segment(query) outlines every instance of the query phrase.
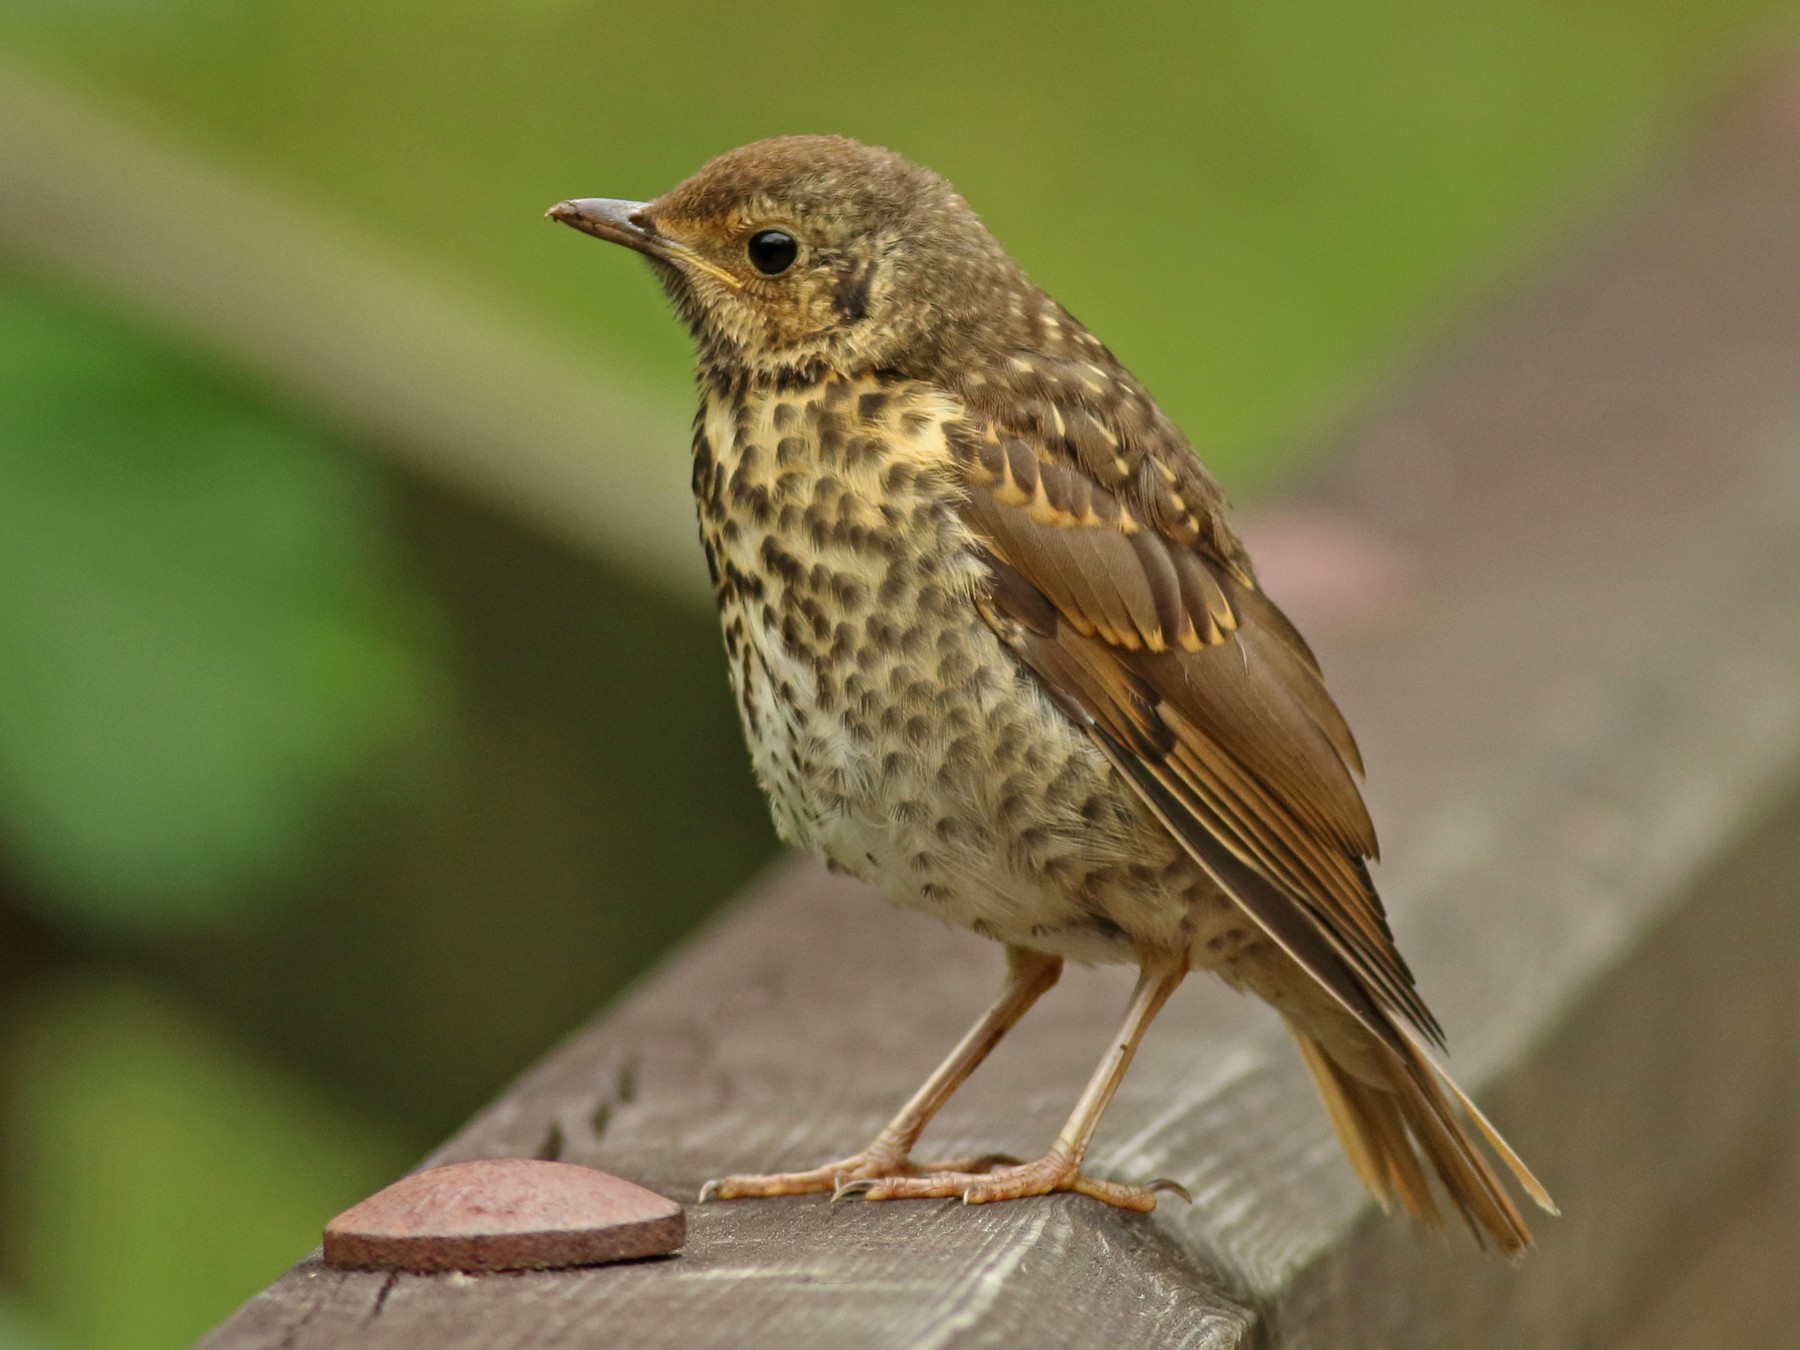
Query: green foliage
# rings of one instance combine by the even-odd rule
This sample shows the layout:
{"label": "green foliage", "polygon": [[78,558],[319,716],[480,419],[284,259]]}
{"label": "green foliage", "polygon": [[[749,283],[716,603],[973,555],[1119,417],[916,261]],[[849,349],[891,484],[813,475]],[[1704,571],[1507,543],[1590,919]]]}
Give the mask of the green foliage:
{"label": "green foliage", "polygon": [[136,983],[110,980],[69,981],[33,1005],[12,1025],[5,1165],[17,1207],[11,1220],[12,1264],[42,1326],[68,1350],[171,1350],[189,1344],[237,1303],[317,1244],[323,1221],[403,1171],[410,1162],[384,1131],[333,1108]]}
{"label": "green foliage", "polygon": [[53,1350],[53,1344],[36,1324],[25,1317],[6,1298],[0,1298],[0,1350]]}
{"label": "green foliage", "polygon": [[0,290],[0,824],[8,850],[45,901],[97,920],[207,913],[251,896],[254,887],[296,866],[333,791],[415,716],[427,683],[381,564],[377,517],[364,466],[147,337],[20,284]]}
{"label": "green foliage", "polygon": [[1704,90],[1715,59],[1758,25],[1796,12],[1795,0],[1471,0],[1309,0],[1305,3],[971,4],[958,0],[866,7],[797,0],[768,13],[717,0],[679,6],[578,0],[375,0],[355,5],[259,0],[195,16],[97,37],[90,25],[35,19],[37,41],[231,155],[275,169],[387,231],[424,267],[523,305],[565,343],[679,388],[687,380],[687,347],[641,268],[540,222],[542,208],[567,195],[654,196],[714,153],[764,134],[836,130],[892,146],[949,174],[1032,273],[1128,360],[1234,488],[1268,476],[1299,436],[1418,340],[1419,328],[1588,203]]}

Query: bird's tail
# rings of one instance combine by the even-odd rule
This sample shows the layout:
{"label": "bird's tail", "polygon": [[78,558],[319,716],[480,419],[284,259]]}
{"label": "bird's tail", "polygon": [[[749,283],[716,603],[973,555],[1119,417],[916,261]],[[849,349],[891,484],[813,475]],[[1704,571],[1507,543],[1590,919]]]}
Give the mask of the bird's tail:
{"label": "bird's tail", "polygon": [[1408,1037],[1404,1051],[1382,1051],[1388,1082],[1380,1087],[1342,1068],[1316,1039],[1289,1022],[1344,1149],[1358,1175],[1385,1210],[1397,1198],[1405,1209],[1435,1230],[1441,1228],[1440,1206],[1427,1177],[1427,1167],[1480,1242],[1491,1242],[1508,1258],[1517,1258],[1531,1247],[1532,1237],[1511,1195],[1481,1146],[1458,1119],[1458,1107],[1528,1195],[1547,1211],[1556,1213],[1555,1205],[1541,1184],[1457,1085],[1434,1063],[1425,1050]]}

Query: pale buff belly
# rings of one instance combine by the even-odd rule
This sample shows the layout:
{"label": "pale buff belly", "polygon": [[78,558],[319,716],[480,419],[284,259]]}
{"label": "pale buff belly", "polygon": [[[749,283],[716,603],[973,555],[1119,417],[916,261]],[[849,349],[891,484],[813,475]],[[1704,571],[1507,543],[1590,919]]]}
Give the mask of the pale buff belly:
{"label": "pale buff belly", "polygon": [[[818,698],[812,668],[784,651],[779,634],[753,622],[748,628],[757,656],[733,671],[754,766],[782,838],[863,879],[889,900],[994,938],[1083,961],[1133,960],[1140,947],[1182,947],[1193,937],[1195,868],[1123,792],[1099,752],[1015,673],[1009,656],[983,625],[949,639],[989,658],[968,671],[956,661],[957,683],[949,688],[898,659],[871,662],[861,681],[882,693],[872,719]],[[924,645],[930,647],[947,629],[928,630]]]}

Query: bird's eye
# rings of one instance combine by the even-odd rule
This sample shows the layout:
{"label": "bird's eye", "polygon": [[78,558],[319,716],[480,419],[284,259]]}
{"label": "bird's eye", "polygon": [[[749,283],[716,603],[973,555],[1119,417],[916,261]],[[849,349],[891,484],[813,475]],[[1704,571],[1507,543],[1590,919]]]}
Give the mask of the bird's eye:
{"label": "bird's eye", "polygon": [[779,275],[790,267],[797,257],[798,244],[792,236],[781,230],[765,230],[752,235],[747,244],[747,252],[749,259],[759,272],[769,276]]}

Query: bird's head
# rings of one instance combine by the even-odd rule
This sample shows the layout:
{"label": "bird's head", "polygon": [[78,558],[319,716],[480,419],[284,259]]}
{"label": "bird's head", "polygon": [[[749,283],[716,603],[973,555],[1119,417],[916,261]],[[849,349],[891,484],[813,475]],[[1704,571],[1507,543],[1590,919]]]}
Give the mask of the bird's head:
{"label": "bird's head", "polygon": [[651,202],[585,198],[558,203],[547,214],[579,230],[633,249],[648,258],[692,334],[703,369],[716,376],[742,371],[774,377],[918,368],[969,344],[1002,346],[1006,321],[1018,315],[1024,279],[1008,256],[945,179],[888,151],[837,136],[793,136],[760,141],[719,156],[682,184]]}

